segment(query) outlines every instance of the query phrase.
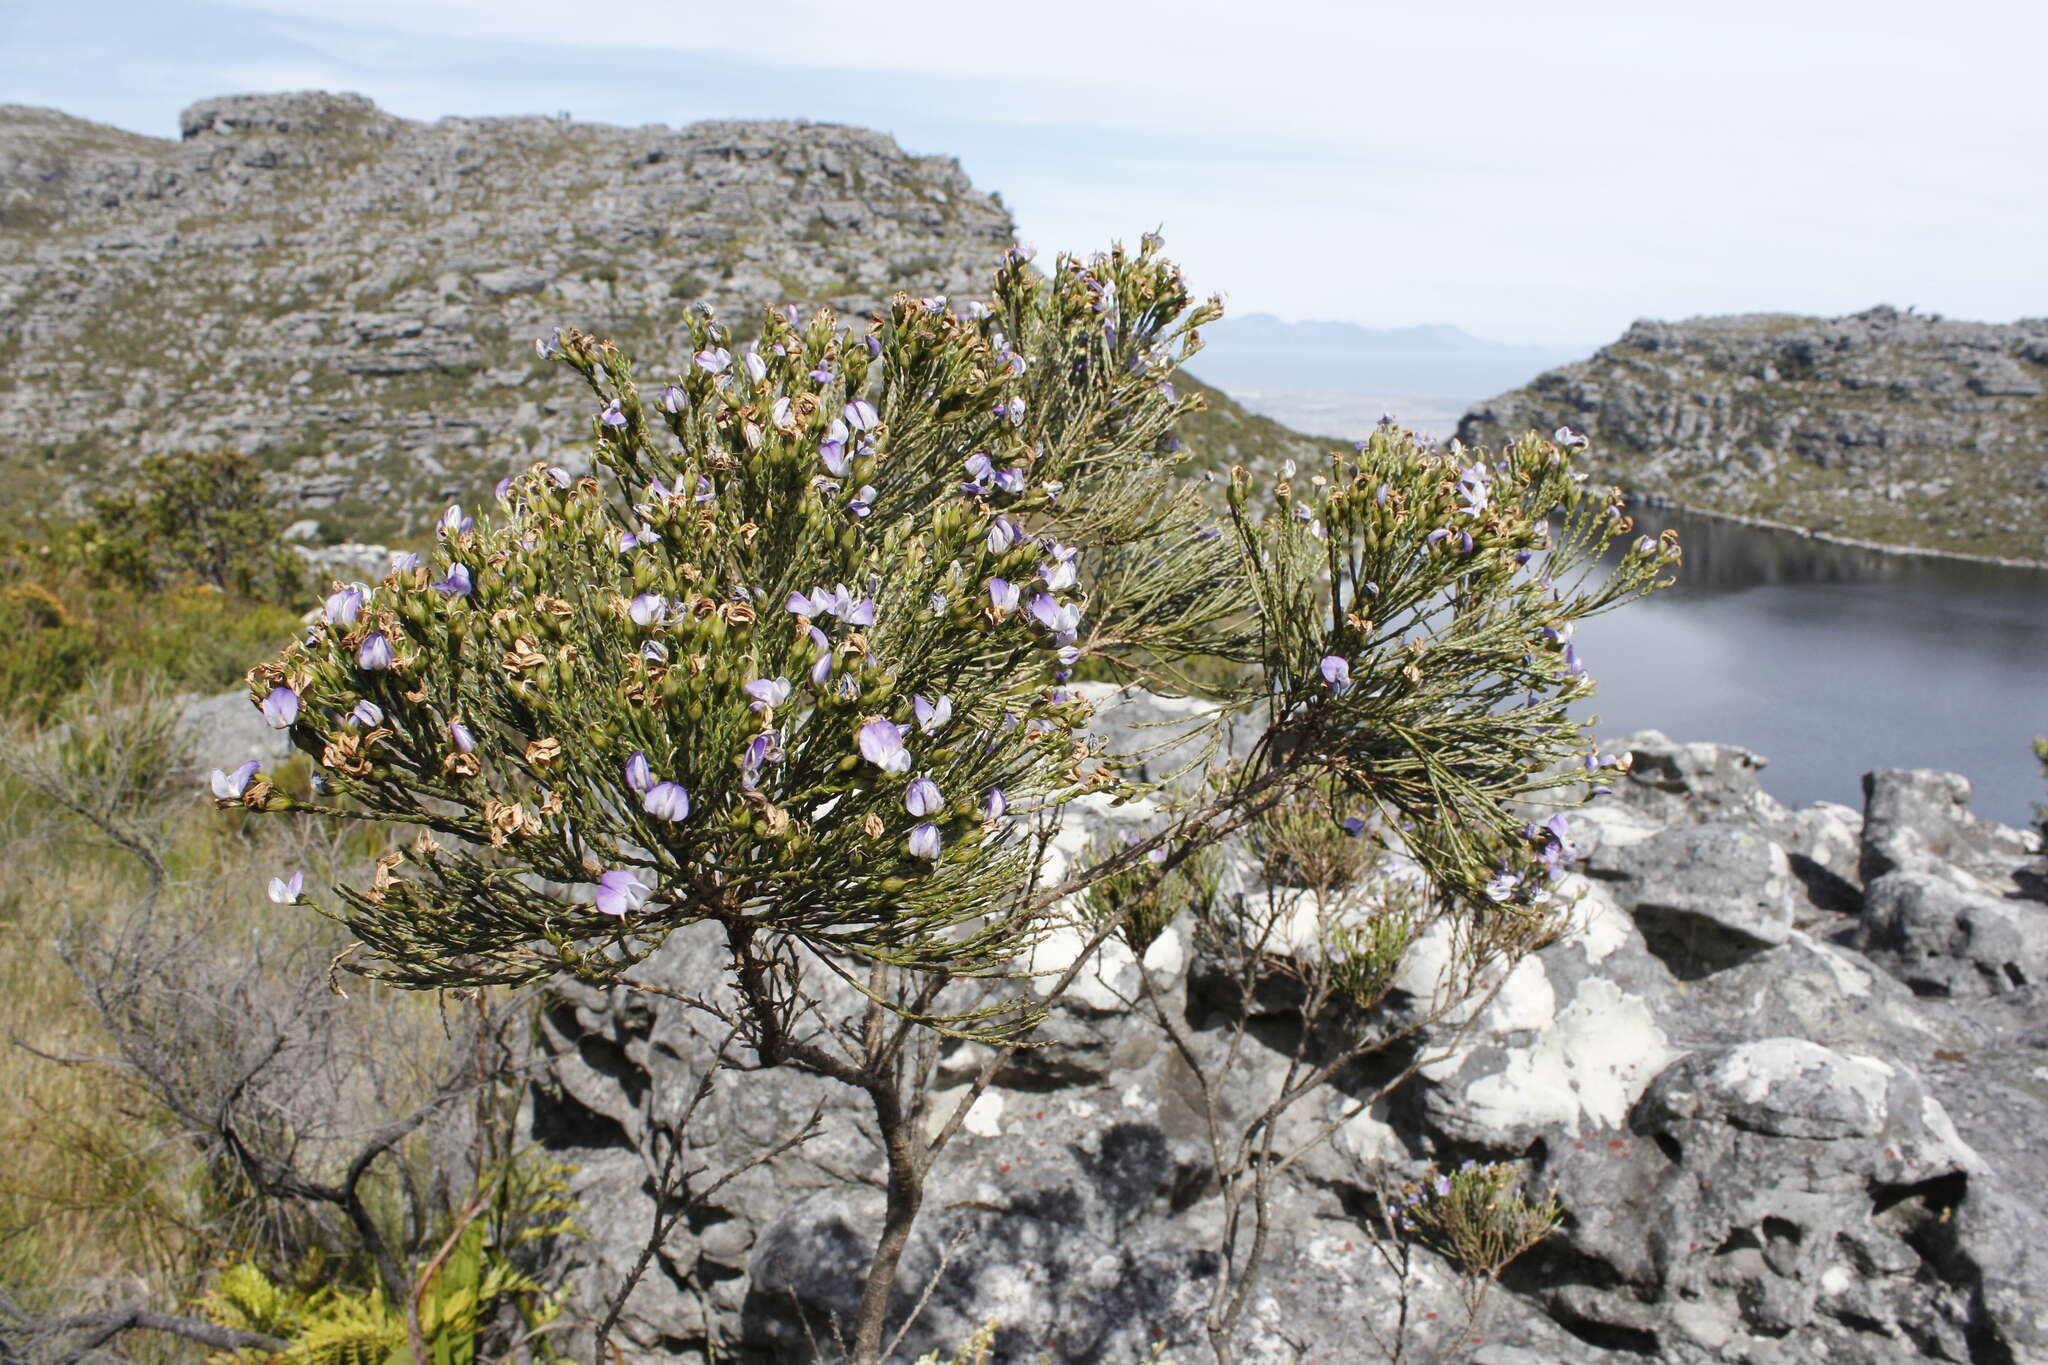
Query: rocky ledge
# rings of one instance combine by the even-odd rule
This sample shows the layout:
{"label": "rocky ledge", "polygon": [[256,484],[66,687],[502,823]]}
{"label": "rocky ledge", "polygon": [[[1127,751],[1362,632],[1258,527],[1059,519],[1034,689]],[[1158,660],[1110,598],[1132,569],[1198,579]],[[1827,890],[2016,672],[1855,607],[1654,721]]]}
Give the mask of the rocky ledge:
{"label": "rocky ledge", "polygon": [[1998,325],[1957,321],[1881,307],[1840,319],[1755,315],[1639,323],[1588,360],[1556,369],[1469,412],[1459,425],[1460,440],[1489,444],[1526,430],[1569,426],[1590,436],[1600,474],[1635,491],[1666,496],[1694,506],[1883,545],[2048,562],[2048,318]]}
{"label": "rocky ledge", "polygon": [[[1627,781],[1576,818],[1578,913],[1567,937],[1519,963],[1475,1016],[1435,1024],[1403,1058],[1427,1062],[1407,1085],[1352,1119],[1277,1184],[1271,1257],[1239,1346],[1246,1363],[1464,1359],[1489,1365],[1553,1362],[2019,1362],[2048,1356],[2048,1087],[2048,889],[2035,837],[1972,816],[1967,780],[1931,770],[1870,773],[1863,812],[1828,804],[1790,811],[1760,786],[1757,754],[1645,732],[1622,741],[1636,760]],[[999,1318],[999,1361],[1134,1362],[1160,1340],[1198,1357],[1220,1210],[1187,1064],[1126,1006],[1135,974],[1127,953],[1080,982],[1047,1025],[1052,1044],[1005,1070],[935,1173],[902,1282],[930,1298],[904,1343],[905,1359]],[[711,1171],[759,1157],[822,1106],[823,1135],[734,1182],[670,1238],[622,1319],[633,1359],[814,1360],[820,1320],[849,1312],[879,1207],[877,1155],[849,1091],[794,1072],[737,1077],[710,1098],[689,1131],[689,1161]],[[591,1299],[630,1266],[650,1226],[656,1119],[685,1102],[717,1045],[694,1015],[640,996],[568,988],[543,1017],[550,1080],[536,1093],[535,1137],[576,1170],[589,1238],[571,1247],[570,1284]],[[1479,1328],[1465,1328],[1456,1276],[1429,1252],[1387,1257],[1378,1217],[1389,1190],[1426,1169],[1470,1159],[1510,1160],[1563,1201],[1564,1225],[1510,1269]],[[1206,986],[1204,957],[1176,923],[1146,957],[1174,986],[1198,1049],[1219,1050],[1230,1019]],[[1250,1063],[1218,1070],[1226,1113],[1247,1113],[1286,1064],[1291,1006],[1283,999],[1258,1021]],[[693,993],[725,973],[716,938],[681,932],[653,964],[668,984]],[[1111,742],[1132,747],[1186,707],[1100,688]],[[1075,808],[1062,843],[1145,820],[1141,804]],[[1345,1074],[1303,1126],[1334,1120],[1379,1077]],[[941,1063],[941,1086],[960,1085],[980,1055],[961,1043]],[[1397,1015],[1430,987],[1406,976],[1385,1007]]]}
{"label": "rocky ledge", "polygon": [[[536,359],[532,339],[570,323],[618,342],[652,377],[683,361],[675,340],[685,309],[703,301],[748,337],[763,306],[797,302],[855,315],[880,309],[893,292],[968,295],[982,289],[1015,228],[999,197],[976,189],[953,157],[910,155],[880,132],[804,121],[726,121],[625,128],[538,117],[405,121],[357,96],[316,93],[211,98],[184,111],[179,141],[141,137],[45,109],[0,105],[0,471],[38,507],[58,506],[144,453],[227,446],[258,458],[281,505],[316,540],[421,534],[448,500],[480,501],[499,477],[538,458],[575,466],[591,440],[591,403],[563,369]],[[1185,433],[1210,465],[1313,454],[1313,444],[1220,398]]]}

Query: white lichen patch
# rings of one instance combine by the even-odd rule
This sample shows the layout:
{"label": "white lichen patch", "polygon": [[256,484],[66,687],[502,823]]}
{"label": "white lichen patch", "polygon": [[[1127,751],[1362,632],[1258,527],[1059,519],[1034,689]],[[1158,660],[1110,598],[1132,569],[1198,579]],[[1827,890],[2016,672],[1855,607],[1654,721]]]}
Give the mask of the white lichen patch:
{"label": "white lichen patch", "polygon": [[1469,1084],[1459,1104],[1459,1112],[1473,1127],[1507,1133],[1532,1127],[1618,1127],[1650,1081],[1683,1051],[1672,1047],[1643,999],[1626,993],[1610,980],[1594,978],[1583,981],[1573,998],[1529,1046],[1509,1049],[1504,1067]]}

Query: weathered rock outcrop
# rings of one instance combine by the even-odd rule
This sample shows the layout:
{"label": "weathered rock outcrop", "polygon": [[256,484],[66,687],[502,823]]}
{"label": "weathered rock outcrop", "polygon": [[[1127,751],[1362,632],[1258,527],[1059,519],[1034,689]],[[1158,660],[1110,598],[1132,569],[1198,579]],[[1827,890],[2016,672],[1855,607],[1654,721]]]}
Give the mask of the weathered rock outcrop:
{"label": "weathered rock outcrop", "polygon": [[[2030,980],[1972,998],[1926,986],[1930,960],[1980,976],[1982,939],[1920,937],[1910,958],[1880,931],[1888,913],[1858,872],[1965,879],[2018,925],[2048,923],[2048,905],[2023,895],[2039,852],[2026,837],[1969,816],[1966,785],[1941,774],[1874,774],[1867,819],[1840,806],[1788,811],[1758,785],[1756,754],[1644,733],[1625,740],[1636,769],[1572,828],[1586,868],[1574,931],[1515,967],[1474,1015],[1444,1018],[1402,1055],[1422,1063],[1412,1082],[1353,1117],[1279,1181],[1270,1260],[1239,1346],[1246,1362],[1361,1362],[1407,1355],[1511,1365],[1553,1361],[1971,1362],[2048,1360],[2048,1164],[2030,1137],[2048,1122],[2048,989]],[[930,1290],[904,1359],[1000,1318],[997,1360],[1134,1361],[1156,1340],[1197,1354],[1220,1213],[1189,1064],[1124,1004],[1135,978],[1126,953],[1054,1013],[1051,1046],[1002,1073],[936,1171],[902,1276],[904,1311]],[[671,1240],[623,1319],[631,1356],[797,1362],[830,1355],[829,1318],[849,1315],[879,1211],[878,1158],[851,1091],[799,1074],[730,1077],[687,1135],[689,1162],[716,1171],[763,1153],[821,1108],[821,1135],[733,1183]],[[560,994],[542,1030],[552,1075],[536,1109],[536,1136],[570,1163],[591,1207],[572,1282],[593,1298],[637,1252],[652,1213],[653,1130],[691,1095],[719,1040],[703,1019],[654,997],[574,988]],[[1419,1250],[1405,1268],[1378,1253],[1381,1200],[1427,1161],[1514,1159],[1564,1200],[1564,1227],[1511,1269],[1483,1325],[1468,1330],[1448,1265]],[[1204,986],[1204,952],[1177,923],[1150,949],[1230,1114],[1250,1113],[1286,1063],[1290,1005],[1261,1014],[1249,1065],[1220,1066],[1229,1010]],[[716,936],[680,933],[656,963],[671,988],[699,992],[726,970]],[[1171,740],[1183,707],[1135,694],[1108,738],[1125,752]],[[1361,1067],[1300,1113],[1301,1130],[1337,1120],[1386,1073]],[[1410,1018],[1432,992],[1439,945],[1422,941],[1386,1010]],[[1067,844],[1145,814],[1095,803],[1074,808]],[[941,1110],[985,1055],[961,1043],[941,1063]],[[1911,828],[1917,841],[1910,873],[1891,864]]]}
{"label": "weathered rock outcrop", "polygon": [[[0,105],[0,465],[13,487],[74,491],[141,453],[225,444],[261,458],[286,507],[322,540],[417,534],[448,499],[478,500],[502,474],[542,456],[570,464],[590,435],[590,405],[562,369],[536,360],[532,338],[569,323],[620,342],[651,377],[680,362],[675,331],[686,307],[704,300],[746,336],[761,306],[801,301],[855,314],[879,309],[893,292],[973,294],[1015,236],[1009,213],[946,156],[910,156],[886,135],[830,123],[730,121],[626,129],[539,117],[405,121],[356,96],[307,93],[210,98],[184,111],[181,142],[141,137],[42,109]],[[1310,452],[1307,441],[1223,401],[1187,433],[1210,463]]]}
{"label": "weathered rock outcrop", "polygon": [[1637,324],[1590,359],[1552,371],[1467,413],[1458,433],[1468,444],[1567,425],[1590,436],[1599,472],[1635,491],[1878,543],[2048,561],[2048,318],[2001,325],[1959,322],[1882,307],[1838,320],[1762,314]]}

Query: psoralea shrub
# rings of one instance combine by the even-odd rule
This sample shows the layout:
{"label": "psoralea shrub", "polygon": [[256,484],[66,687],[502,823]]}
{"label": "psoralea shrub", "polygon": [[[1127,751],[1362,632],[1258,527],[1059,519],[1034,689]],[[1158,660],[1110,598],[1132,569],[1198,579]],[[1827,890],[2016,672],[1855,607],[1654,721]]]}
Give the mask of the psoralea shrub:
{"label": "psoralea shrub", "polygon": [[250,674],[253,702],[318,763],[329,797],[301,803],[250,774],[221,800],[267,810],[313,809],[407,831],[360,880],[309,892],[364,945],[360,969],[420,988],[526,981],[561,972],[614,980],[682,923],[722,924],[742,969],[762,940],[797,946],[849,975],[860,961],[959,977],[1008,971],[1045,921],[1037,852],[1021,818],[1128,782],[1088,733],[1089,707],[1066,683],[1084,661],[1230,662],[1230,671],[1199,668],[1218,718],[1258,716],[1266,734],[1226,788],[1181,805],[1160,831],[1073,874],[1082,885],[1168,851],[1162,875],[1266,808],[1312,786],[1386,818],[1430,882],[1472,916],[1542,914],[1562,838],[1528,822],[1527,801],[1589,780],[1599,762],[1567,708],[1591,688],[1569,640],[1574,621],[1650,590],[1677,549],[1645,539],[1610,561],[1601,552],[1629,529],[1614,492],[1586,487],[1569,443],[1527,438],[1500,452],[1430,449],[1394,427],[1279,480],[1236,470],[1223,509],[1200,497],[1174,427],[1195,401],[1176,395],[1172,377],[1220,306],[1196,301],[1149,237],[1141,249],[1059,261],[1048,276],[1012,252],[983,305],[900,298],[871,325],[772,311],[750,349],[698,312],[681,371],[642,383],[615,347],[571,329],[540,344],[589,388],[596,473],[583,479],[540,463],[501,484],[496,513],[449,508],[434,550],[375,584],[336,584],[316,625]]}

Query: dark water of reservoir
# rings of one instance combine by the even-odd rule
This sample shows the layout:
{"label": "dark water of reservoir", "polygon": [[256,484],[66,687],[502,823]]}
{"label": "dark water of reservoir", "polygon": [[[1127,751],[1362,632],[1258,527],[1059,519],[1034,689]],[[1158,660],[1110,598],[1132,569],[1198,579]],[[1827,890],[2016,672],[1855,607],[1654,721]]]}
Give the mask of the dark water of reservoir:
{"label": "dark water of reservoir", "polygon": [[1741,744],[1769,758],[1762,784],[1794,807],[1825,798],[1861,809],[1860,774],[1877,767],[1929,767],[1964,773],[1976,786],[1975,810],[2010,825],[2031,823],[2031,804],[2048,793],[2029,746],[2034,735],[2048,734],[2048,572],[1873,552],[1656,509],[1633,509],[1639,531],[1677,527],[1686,554],[1676,587],[1579,626],[1577,650],[1601,688],[1592,705],[1603,738],[1652,727],[1679,741],[1709,740]]}

